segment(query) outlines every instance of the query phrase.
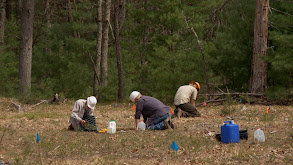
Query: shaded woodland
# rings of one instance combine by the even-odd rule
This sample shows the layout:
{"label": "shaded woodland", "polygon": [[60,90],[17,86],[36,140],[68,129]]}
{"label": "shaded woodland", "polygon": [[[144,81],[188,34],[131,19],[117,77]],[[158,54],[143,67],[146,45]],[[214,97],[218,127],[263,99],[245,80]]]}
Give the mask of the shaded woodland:
{"label": "shaded woodland", "polygon": [[201,86],[200,95],[209,97],[214,94],[219,95],[227,93],[248,93],[257,95],[261,94],[272,100],[293,98],[293,1],[289,0],[210,0],[188,1],[174,0],[169,1],[155,0],[99,0],[95,1],[85,0],[0,0],[0,96],[5,97],[47,99],[58,93],[60,97],[76,99],[93,95],[99,96],[101,102],[127,101],[131,91],[137,90],[146,95],[153,96],[167,103],[172,103],[174,95],[178,87],[185,84],[192,80],[199,82]]}

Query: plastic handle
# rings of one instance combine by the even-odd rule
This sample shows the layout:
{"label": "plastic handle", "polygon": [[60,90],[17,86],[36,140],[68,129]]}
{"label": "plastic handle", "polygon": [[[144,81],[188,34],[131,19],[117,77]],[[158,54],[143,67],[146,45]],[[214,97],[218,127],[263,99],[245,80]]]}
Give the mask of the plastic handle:
{"label": "plastic handle", "polygon": [[223,123],[228,124],[226,123],[232,124],[232,121],[226,121]]}

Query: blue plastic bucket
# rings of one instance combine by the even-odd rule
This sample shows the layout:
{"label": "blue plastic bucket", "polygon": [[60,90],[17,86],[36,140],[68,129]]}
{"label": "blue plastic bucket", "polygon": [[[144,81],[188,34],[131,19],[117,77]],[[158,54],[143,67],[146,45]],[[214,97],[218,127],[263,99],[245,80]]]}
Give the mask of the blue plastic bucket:
{"label": "blue plastic bucket", "polygon": [[226,121],[225,120],[224,125],[221,126],[221,142],[224,143],[238,143],[240,139],[239,134],[239,126],[235,124],[232,124],[232,121]]}

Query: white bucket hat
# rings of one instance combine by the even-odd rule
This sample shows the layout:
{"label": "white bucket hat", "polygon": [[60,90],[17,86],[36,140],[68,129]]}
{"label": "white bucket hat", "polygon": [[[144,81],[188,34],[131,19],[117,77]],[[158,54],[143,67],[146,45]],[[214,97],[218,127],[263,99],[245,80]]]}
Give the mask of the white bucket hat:
{"label": "white bucket hat", "polygon": [[90,109],[94,109],[97,102],[97,100],[95,96],[91,96],[87,98],[87,105]]}

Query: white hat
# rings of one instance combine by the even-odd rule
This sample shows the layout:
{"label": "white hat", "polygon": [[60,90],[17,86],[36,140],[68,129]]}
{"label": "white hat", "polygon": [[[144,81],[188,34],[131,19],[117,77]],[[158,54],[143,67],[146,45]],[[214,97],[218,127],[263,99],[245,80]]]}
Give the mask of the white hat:
{"label": "white hat", "polygon": [[87,98],[87,105],[90,109],[94,109],[97,102],[97,100],[95,96],[91,96]]}
{"label": "white hat", "polygon": [[140,94],[138,91],[133,91],[130,95],[129,97],[132,102],[134,103],[135,102],[135,98]]}

